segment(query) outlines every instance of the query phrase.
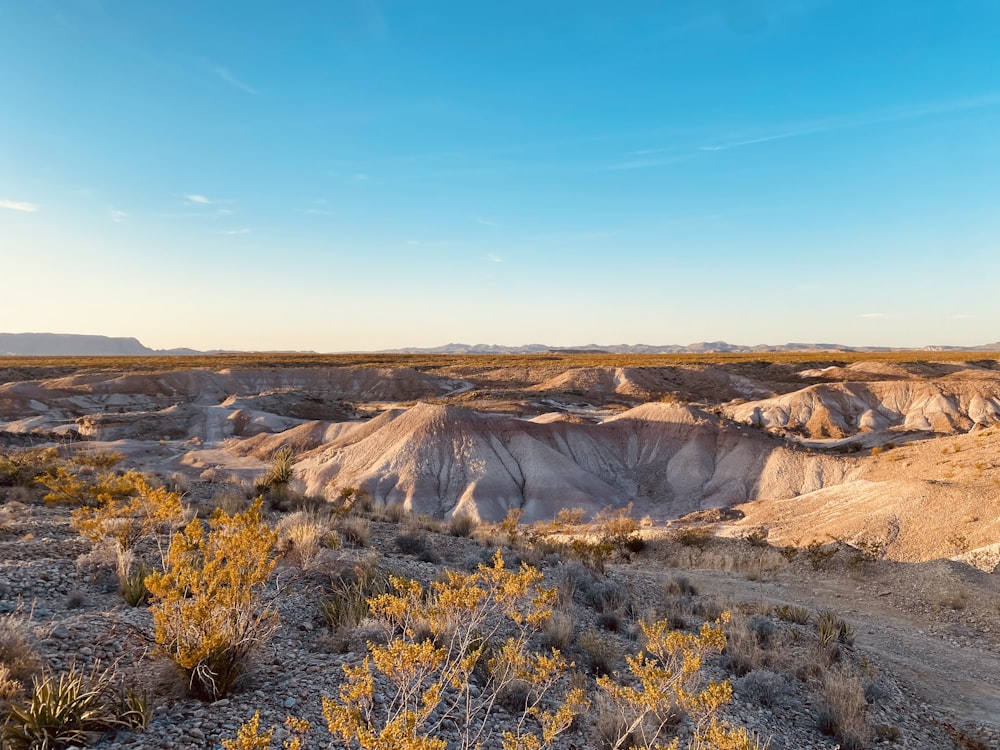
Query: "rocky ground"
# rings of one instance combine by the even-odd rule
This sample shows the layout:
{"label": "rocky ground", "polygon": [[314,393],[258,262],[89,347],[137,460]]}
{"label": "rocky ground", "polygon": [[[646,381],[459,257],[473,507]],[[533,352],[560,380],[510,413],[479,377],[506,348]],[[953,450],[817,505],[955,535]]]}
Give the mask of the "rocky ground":
{"label": "rocky ground", "polygon": [[[567,651],[584,672],[597,660],[607,661],[611,670],[625,671],[623,656],[636,650],[635,631],[638,618],[669,617],[676,627],[690,628],[728,608],[735,612],[728,652],[706,666],[710,677],[733,679],[736,695],[724,712],[729,721],[752,729],[776,750],[837,747],[838,739],[823,735],[817,724],[825,705],[823,684],[832,674],[848,674],[862,685],[867,701],[862,709],[869,739],[862,746],[924,749],[1000,747],[1000,589],[996,578],[953,562],[906,566],[885,562],[854,563],[846,548],[822,559],[816,568],[804,552],[793,557],[737,540],[717,539],[695,545],[678,542],[674,530],[646,529],[650,544],[631,561],[611,565],[604,576],[585,574],[579,565],[559,556],[507,550],[511,561],[523,555],[542,566],[549,584],[563,587],[571,577],[575,589],[565,610],[575,625]],[[319,696],[335,696],[343,679],[342,665],[360,663],[371,629],[334,636],[326,627],[317,604],[328,593],[331,575],[360,561],[376,561],[379,568],[426,582],[436,579],[444,568],[469,569],[491,555],[490,534],[481,541],[405,526],[425,543],[408,554],[399,551],[400,524],[373,521],[368,544],[329,550],[308,571],[284,561],[278,565],[269,593],[280,614],[280,629],[257,653],[249,682],[235,695],[210,704],[189,698],[169,663],[155,655],[149,609],[128,607],[118,593],[111,561],[100,556],[69,524],[66,509],[13,500],[4,504],[0,538],[0,612],[29,625],[39,654],[55,670],[73,663],[111,665],[130,682],[147,690],[155,711],[147,732],[105,736],[97,748],[215,748],[258,709],[264,725],[280,725],[288,714],[306,718],[315,726],[306,747],[337,747],[324,729]],[[815,617],[820,610],[831,610],[854,627],[855,642],[824,650],[816,640]],[[558,747],[600,747],[593,711],[558,741]],[[773,604],[805,606],[812,617],[808,624],[790,623],[774,615]],[[500,727],[514,719],[501,708],[495,719]],[[213,491],[205,487],[192,490],[191,498]],[[590,637],[601,645],[596,658]]]}

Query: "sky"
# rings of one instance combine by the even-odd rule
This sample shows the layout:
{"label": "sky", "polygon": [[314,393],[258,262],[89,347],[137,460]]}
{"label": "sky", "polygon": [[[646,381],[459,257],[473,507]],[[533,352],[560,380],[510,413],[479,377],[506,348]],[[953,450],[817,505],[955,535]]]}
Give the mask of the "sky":
{"label": "sky", "polygon": [[362,351],[453,342],[548,345],[831,342],[860,346],[979,345],[1000,338],[1000,31],[1000,1],[983,0],[735,0],[483,2],[464,0],[331,0],[293,3],[120,0],[0,0],[0,331],[132,335],[153,348]]}

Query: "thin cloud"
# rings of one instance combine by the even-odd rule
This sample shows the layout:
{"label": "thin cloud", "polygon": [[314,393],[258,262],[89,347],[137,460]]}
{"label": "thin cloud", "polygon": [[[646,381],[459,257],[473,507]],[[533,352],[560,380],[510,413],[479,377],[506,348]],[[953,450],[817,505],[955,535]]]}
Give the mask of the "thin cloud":
{"label": "thin cloud", "polygon": [[4,208],[10,210],[28,213],[34,213],[40,211],[40,206],[36,204],[28,202],[20,201],[0,200],[0,208]]}
{"label": "thin cloud", "polygon": [[488,260],[494,263],[502,263],[504,259],[492,253],[488,253],[486,257]]}
{"label": "thin cloud", "polygon": [[221,79],[232,86],[250,94],[257,95],[258,91],[235,76],[226,67],[216,67],[211,70]]}
{"label": "thin cloud", "polygon": [[495,227],[498,226],[497,222],[480,217],[476,217],[474,220],[475,222],[485,226]]}
{"label": "thin cloud", "polygon": [[197,194],[190,194],[183,197],[190,203],[205,205],[210,205],[214,203],[214,201],[203,195]]}
{"label": "thin cloud", "polygon": [[111,209],[109,213],[112,221],[116,223],[123,223],[127,220],[128,214],[124,211],[116,209]]}
{"label": "thin cloud", "polygon": [[978,316],[970,314],[955,314],[950,317],[951,320],[965,320],[974,319]]}
{"label": "thin cloud", "polygon": [[367,181],[369,178],[367,173],[355,173],[352,177],[353,181],[358,182]]}
{"label": "thin cloud", "polygon": [[880,312],[872,312],[870,313],[865,313],[861,314],[860,318],[871,319],[878,319],[885,318],[887,314]]}
{"label": "thin cloud", "polygon": [[630,170],[672,165],[689,161],[696,157],[694,154],[682,154],[669,157],[637,159],[620,162],[600,168],[603,171],[615,171]]}
{"label": "thin cloud", "polygon": [[869,114],[835,117],[804,124],[779,132],[741,138],[726,142],[700,146],[700,151],[719,151],[805,136],[902,121],[1000,105],[1000,93],[991,93],[963,99],[937,101]]}
{"label": "thin cloud", "polygon": [[249,234],[253,231],[248,228],[242,228],[238,229],[228,230],[223,231],[223,234],[232,236],[235,235],[244,235]]}

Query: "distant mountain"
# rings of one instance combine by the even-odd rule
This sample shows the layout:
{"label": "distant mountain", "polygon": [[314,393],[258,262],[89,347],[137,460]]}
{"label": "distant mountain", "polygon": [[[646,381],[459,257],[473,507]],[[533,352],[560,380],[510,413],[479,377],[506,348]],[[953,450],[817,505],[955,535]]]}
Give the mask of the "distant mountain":
{"label": "distant mountain", "polygon": [[151,350],[134,337],[112,337],[93,335],[38,333],[0,333],[0,355],[41,356],[142,356],[165,355],[191,355],[203,353],[195,350],[184,348],[165,350]]}
{"label": "distant mountain", "polygon": [[539,344],[516,346],[453,343],[431,348],[407,348],[384,350],[377,353],[402,354],[513,354],[556,353],[665,354],[736,353],[799,351],[881,352],[886,351],[1000,351],[1000,342],[972,347],[950,346],[928,346],[915,349],[904,347],[855,347],[832,343],[789,343],[777,345],[760,344],[756,345],[736,345],[721,341],[692,343],[688,345],[655,345],[635,344],[600,345],[592,344],[570,347],[558,347]]}

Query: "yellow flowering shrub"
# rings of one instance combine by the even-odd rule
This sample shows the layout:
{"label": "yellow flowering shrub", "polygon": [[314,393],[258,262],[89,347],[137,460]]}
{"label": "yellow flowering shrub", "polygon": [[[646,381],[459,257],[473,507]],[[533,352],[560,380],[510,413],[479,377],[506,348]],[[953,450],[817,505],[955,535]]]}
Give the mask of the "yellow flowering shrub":
{"label": "yellow flowering shrub", "polygon": [[174,536],[166,556],[164,570],[147,576],[146,584],[153,598],[151,608],[154,624],[154,636],[161,652],[173,660],[187,677],[193,694],[212,701],[228,694],[245,671],[248,659],[253,650],[271,634],[276,624],[276,611],[264,604],[262,593],[275,563],[274,548],[277,534],[262,520],[260,499],[248,509],[231,517],[218,509],[206,525],[196,518]]}

